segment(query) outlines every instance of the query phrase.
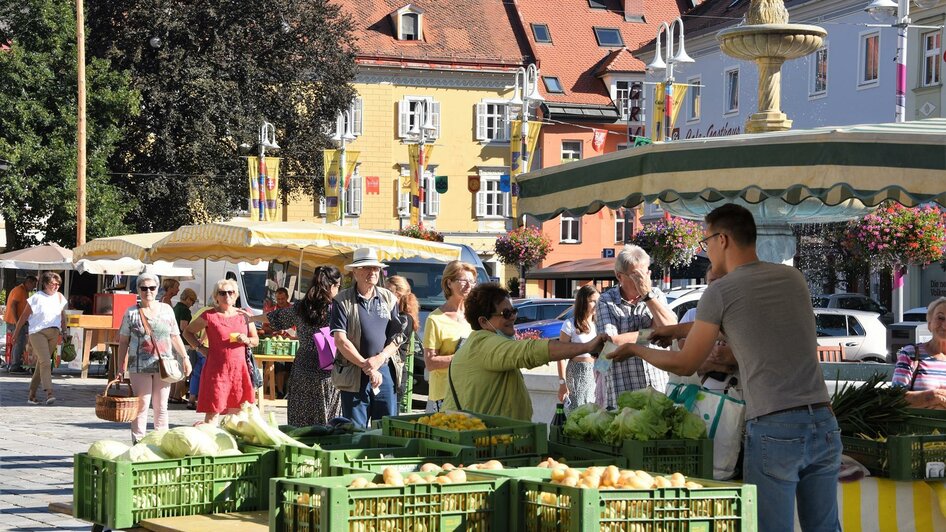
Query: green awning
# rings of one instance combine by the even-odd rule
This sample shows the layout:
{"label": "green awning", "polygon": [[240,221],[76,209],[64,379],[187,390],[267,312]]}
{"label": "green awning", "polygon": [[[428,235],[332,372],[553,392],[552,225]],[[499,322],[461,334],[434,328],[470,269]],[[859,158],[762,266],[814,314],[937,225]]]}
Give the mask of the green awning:
{"label": "green awning", "polygon": [[831,206],[855,199],[870,207],[889,199],[910,206],[933,201],[946,206],[946,119],[930,119],[904,123],[864,125],[697,139],[652,144],[540,170],[520,176],[519,212],[547,220],[565,212],[576,215],[596,212],[602,208],[631,207],[656,200],[669,203],[683,199],[715,202],[740,198],[748,203],[759,203],[769,198],[779,198],[794,206],[809,198],[815,198]]}

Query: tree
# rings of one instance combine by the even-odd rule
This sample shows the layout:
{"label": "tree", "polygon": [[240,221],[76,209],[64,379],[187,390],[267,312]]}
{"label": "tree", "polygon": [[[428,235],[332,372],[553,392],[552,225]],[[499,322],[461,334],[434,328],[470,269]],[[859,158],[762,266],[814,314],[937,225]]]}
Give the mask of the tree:
{"label": "tree", "polygon": [[353,98],[354,50],[350,24],[328,0],[260,0],[201,2],[182,0],[117,0],[93,3],[89,10],[91,54],[108,59],[116,68],[131,70],[134,87],[142,93],[142,111],[110,162],[114,171],[121,174],[123,187],[146,199],[131,213],[130,220],[141,231],[172,229],[184,224],[229,217],[233,211],[247,208],[247,162],[239,157],[239,145],[256,143],[263,119],[275,124],[280,150],[274,154],[283,158],[279,184],[283,195],[322,193],[320,153],[329,141],[321,124],[334,125],[338,111],[348,106]]}
{"label": "tree", "polygon": [[[45,241],[74,247],[76,236],[76,170],[77,78],[75,16],[71,3],[48,0],[26,0],[22,2],[4,2],[0,7],[0,158],[10,162],[0,169],[0,212],[6,220],[7,249],[20,249]],[[122,190],[110,184],[106,162],[122,134],[124,121],[138,111],[137,95],[130,89],[128,75],[111,69],[105,61],[93,59],[87,62],[87,235],[89,239],[125,232],[124,215],[135,204],[136,196],[125,196]]]}

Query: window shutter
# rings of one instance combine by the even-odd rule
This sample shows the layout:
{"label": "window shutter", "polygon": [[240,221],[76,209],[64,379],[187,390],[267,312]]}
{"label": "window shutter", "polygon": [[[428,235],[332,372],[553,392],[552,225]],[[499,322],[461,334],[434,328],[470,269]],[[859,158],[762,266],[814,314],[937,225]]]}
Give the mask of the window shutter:
{"label": "window shutter", "polygon": [[403,191],[398,194],[398,217],[406,217],[410,215],[409,204],[410,206],[410,192],[403,192]]}
{"label": "window shutter", "polygon": [[349,186],[347,197],[346,206],[349,215],[360,215],[362,210],[362,177],[357,174],[352,176]]}
{"label": "window shutter", "polygon": [[503,216],[507,218],[511,216],[511,193],[502,193],[501,197],[503,212]]}
{"label": "window shutter", "polygon": [[351,133],[356,136],[361,136],[363,133],[363,99],[359,98],[356,98],[353,103],[352,108],[352,120]]}
{"label": "window shutter", "polygon": [[511,106],[507,104],[502,106],[503,112],[502,114],[503,118],[503,127],[500,128],[500,135],[502,135],[501,140],[506,141],[511,141],[511,113],[510,108]]}
{"label": "window shutter", "polygon": [[487,140],[486,111],[486,104],[482,102],[476,104],[475,108],[476,114],[476,140],[481,141]]}
{"label": "window shutter", "polygon": [[436,190],[435,183],[435,177],[430,176],[425,179],[425,214],[428,216],[435,217],[439,215],[439,194]]}
{"label": "window shutter", "polygon": [[432,137],[433,139],[439,138],[440,134],[440,103],[431,100],[428,103],[430,107],[431,116],[431,120],[435,129],[434,133]]}
{"label": "window shutter", "polygon": [[483,181],[481,188],[481,190],[477,192],[475,197],[476,207],[476,217],[485,217],[487,214],[487,207],[486,200],[487,196],[484,190],[486,185]]}
{"label": "window shutter", "polygon": [[398,102],[398,112],[399,116],[398,127],[398,134],[400,138],[405,138],[408,136],[409,126],[409,119],[410,105],[408,100],[405,99]]}

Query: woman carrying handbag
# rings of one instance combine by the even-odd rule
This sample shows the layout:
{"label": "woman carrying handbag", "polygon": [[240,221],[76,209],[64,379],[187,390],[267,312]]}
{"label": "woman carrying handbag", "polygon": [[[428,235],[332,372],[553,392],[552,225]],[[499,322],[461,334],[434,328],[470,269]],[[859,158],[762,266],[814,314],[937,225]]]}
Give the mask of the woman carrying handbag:
{"label": "woman carrying handbag", "polygon": [[140,301],[139,306],[129,308],[125,313],[119,333],[118,362],[121,372],[115,377],[121,382],[123,376],[127,375],[141,402],[137,417],[131,422],[132,440],[137,443],[147,432],[148,406],[149,401],[154,412],[154,430],[168,429],[168,401],[172,384],[162,379],[161,370],[162,363],[168,368],[179,369],[184,377],[190,373],[191,368],[173,310],[169,305],[159,302],[155,295],[160,282],[155,274],[145,273],[137,277],[137,288]]}

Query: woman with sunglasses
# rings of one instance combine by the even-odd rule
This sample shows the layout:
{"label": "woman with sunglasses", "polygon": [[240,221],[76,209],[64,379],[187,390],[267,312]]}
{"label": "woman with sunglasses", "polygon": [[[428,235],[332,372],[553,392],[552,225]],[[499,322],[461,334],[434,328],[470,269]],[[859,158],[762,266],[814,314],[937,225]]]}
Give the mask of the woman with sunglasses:
{"label": "woman with sunglasses", "polygon": [[588,353],[593,354],[599,353],[609,336],[601,333],[589,341],[582,343],[563,342],[556,340],[515,340],[514,326],[517,313],[506,290],[494,283],[475,286],[465,301],[465,315],[473,331],[454,356],[448,370],[448,392],[442,408],[449,410],[466,410],[486,415],[503,416],[527,421],[532,419],[532,404],[520,369],[541,366],[551,361],[564,360]]}
{"label": "woman with sunglasses", "polygon": [[45,405],[52,405],[57,400],[53,394],[51,375],[51,358],[60,339],[60,334],[65,335],[65,311],[68,301],[58,291],[61,281],[60,276],[53,272],[45,272],[40,279],[41,289],[29,298],[13,332],[13,338],[17,338],[23,327],[28,325],[28,338],[35,362],[35,369],[29,387],[28,404],[38,405],[36,393],[41,383],[46,393]]}
{"label": "woman with sunglasses", "polygon": [[125,312],[119,332],[118,365],[121,370],[116,378],[120,380],[126,374],[139,400],[139,414],[131,423],[132,441],[137,442],[147,433],[148,407],[149,402],[154,413],[154,430],[165,430],[169,428],[168,415],[168,402],[172,385],[161,380],[158,358],[175,356],[181,361],[185,376],[190,374],[191,368],[180,334],[178,322],[171,307],[157,300],[159,278],[152,273],[143,273],[137,277],[137,286],[140,303],[135,307],[131,307]]}
{"label": "woman with sunglasses", "polygon": [[444,269],[441,285],[446,302],[429,314],[425,322],[423,343],[425,366],[429,373],[429,392],[426,413],[439,412],[448,390],[447,370],[459,345],[469,336],[472,330],[464,315],[465,310],[464,301],[476,284],[476,270],[472,265],[459,261],[451,261]]}
{"label": "woman with sunglasses", "polygon": [[[214,292],[214,307],[193,319],[184,332],[184,338],[190,346],[206,357],[200,378],[197,411],[205,414],[205,423],[217,425],[220,414],[237,413],[244,402],[254,402],[254,389],[251,382],[246,361],[246,348],[258,346],[259,340],[255,325],[251,325],[245,313],[235,305],[239,295],[236,281],[229,279],[217,281]],[[209,347],[202,345],[197,335],[203,330]]]}

